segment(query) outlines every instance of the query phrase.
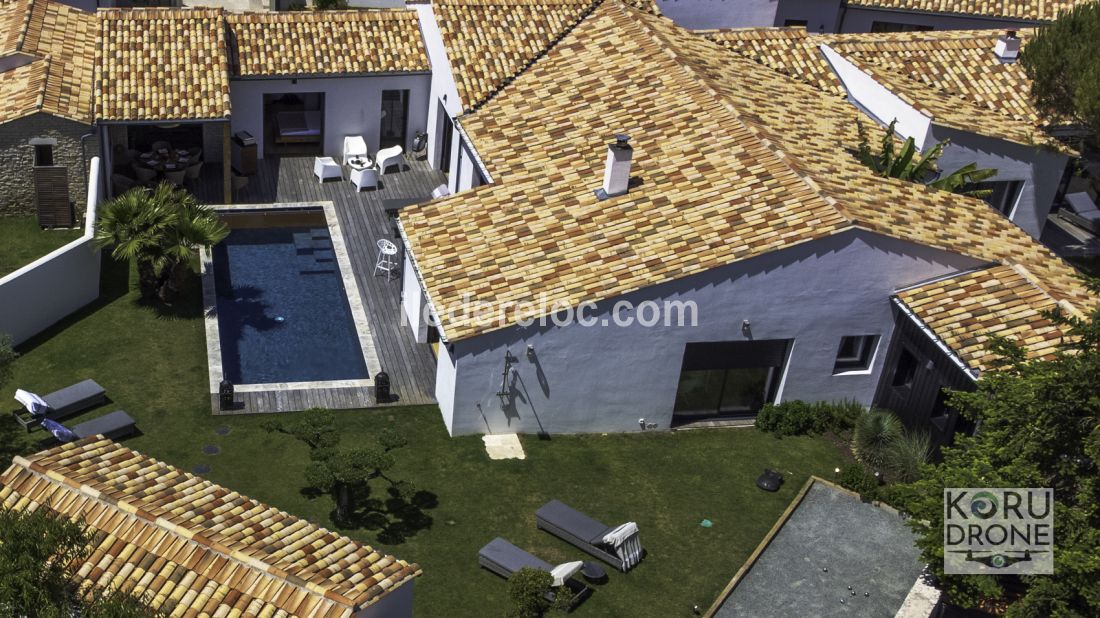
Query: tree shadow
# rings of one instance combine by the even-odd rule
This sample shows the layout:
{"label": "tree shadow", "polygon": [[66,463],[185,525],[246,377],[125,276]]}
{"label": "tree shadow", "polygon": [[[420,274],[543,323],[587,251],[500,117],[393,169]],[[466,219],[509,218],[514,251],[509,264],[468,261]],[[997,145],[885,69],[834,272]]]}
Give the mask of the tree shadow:
{"label": "tree shadow", "polygon": [[406,498],[394,487],[388,487],[384,498],[370,497],[370,488],[352,495],[352,507],[346,518],[339,517],[335,509],[329,514],[333,522],[344,529],[362,529],[375,531],[378,542],[388,545],[401,544],[422,530],[430,529],[435,521],[426,511],[438,507],[438,496],[432,492],[421,490]]}

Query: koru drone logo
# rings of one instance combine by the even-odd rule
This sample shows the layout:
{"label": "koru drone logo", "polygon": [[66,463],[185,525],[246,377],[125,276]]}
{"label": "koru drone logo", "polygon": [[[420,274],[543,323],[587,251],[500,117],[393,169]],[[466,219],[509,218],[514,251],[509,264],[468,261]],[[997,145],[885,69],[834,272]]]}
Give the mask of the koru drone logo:
{"label": "koru drone logo", "polygon": [[1053,574],[1053,490],[1045,488],[950,488],[944,490],[944,569],[947,574]]}

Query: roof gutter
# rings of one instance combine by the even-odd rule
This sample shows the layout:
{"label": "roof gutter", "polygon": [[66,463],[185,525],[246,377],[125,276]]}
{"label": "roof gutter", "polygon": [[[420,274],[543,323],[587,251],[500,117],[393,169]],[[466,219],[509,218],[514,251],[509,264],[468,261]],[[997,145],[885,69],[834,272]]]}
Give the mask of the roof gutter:
{"label": "roof gutter", "polygon": [[894,294],[890,299],[899,309],[906,316],[922,331],[928,336],[930,340],[972,380],[977,381],[980,374],[980,370],[970,368],[964,361],[917,316],[910,310],[904,302]]}
{"label": "roof gutter", "polygon": [[405,247],[405,255],[408,257],[418,284],[420,287],[431,313],[435,318],[435,325],[442,343],[450,343],[450,339],[446,334],[440,316],[433,301],[417,263],[415,255],[411,247],[409,239],[404,228],[403,222],[399,216],[397,220],[397,228],[400,236]]}

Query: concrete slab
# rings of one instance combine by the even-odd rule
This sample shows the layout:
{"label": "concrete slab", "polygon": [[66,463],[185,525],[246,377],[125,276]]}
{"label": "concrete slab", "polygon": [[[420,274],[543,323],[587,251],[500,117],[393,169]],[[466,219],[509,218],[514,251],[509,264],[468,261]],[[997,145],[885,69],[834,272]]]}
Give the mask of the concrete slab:
{"label": "concrete slab", "polygon": [[522,447],[518,434],[497,434],[493,435],[484,435],[483,440],[487,453],[492,460],[513,459],[525,459],[525,453]]}

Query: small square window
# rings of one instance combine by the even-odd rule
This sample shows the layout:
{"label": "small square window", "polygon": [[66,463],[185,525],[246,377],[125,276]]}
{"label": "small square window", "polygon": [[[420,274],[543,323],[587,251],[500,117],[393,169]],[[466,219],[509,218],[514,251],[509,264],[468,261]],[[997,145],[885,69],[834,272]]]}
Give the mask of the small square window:
{"label": "small square window", "polygon": [[869,370],[879,338],[879,335],[861,335],[859,336],[848,336],[842,337],[837,354],[833,372],[837,373]]}
{"label": "small square window", "polygon": [[784,23],[784,27],[801,27],[805,28],[808,24],[808,21],[804,19],[786,19]]}

